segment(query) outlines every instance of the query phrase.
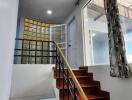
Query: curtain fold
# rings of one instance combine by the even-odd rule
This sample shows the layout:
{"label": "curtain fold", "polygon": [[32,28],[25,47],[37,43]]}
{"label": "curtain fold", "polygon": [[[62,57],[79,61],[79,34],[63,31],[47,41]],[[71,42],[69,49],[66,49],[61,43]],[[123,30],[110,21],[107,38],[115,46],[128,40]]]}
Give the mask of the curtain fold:
{"label": "curtain fold", "polygon": [[119,12],[117,1],[118,0],[104,0],[105,9],[108,25],[108,31],[109,43],[109,47],[110,63],[110,75],[113,77],[125,78],[129,78],[131,75],[130,69],[127,62],[126,58],[126,54],[125,45],[123,34],[121,27],[120,21]]}

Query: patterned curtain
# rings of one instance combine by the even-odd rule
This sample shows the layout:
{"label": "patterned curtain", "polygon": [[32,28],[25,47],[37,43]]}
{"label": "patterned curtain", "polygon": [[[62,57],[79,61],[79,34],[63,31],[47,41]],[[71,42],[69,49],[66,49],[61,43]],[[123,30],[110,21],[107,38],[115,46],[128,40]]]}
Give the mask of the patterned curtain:
{"label": "patterned curtain", "polygon": [[123,34],[120,23],[119,11],[118,7],[117,0],[103,0],[106,2],[104,3],[105,7],[106,15],[108,23],[108,32],[109,42],[109,46],[110,62],[110,66],[111,70],[110,71],[110,75],[113,77],[125,78],[129,78],[131,74],[130,73],[130,68],[128,66],[126,58],[125,44]]}

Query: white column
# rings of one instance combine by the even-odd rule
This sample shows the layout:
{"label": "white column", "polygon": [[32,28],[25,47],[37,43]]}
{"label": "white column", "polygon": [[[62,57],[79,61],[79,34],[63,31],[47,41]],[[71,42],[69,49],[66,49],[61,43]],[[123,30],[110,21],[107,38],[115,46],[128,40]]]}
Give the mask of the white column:
{"label": "white column", "polygon": [[19,0],[0,0],[0,100],[9,100],[11,84],[11,77],[13,62],[13,57],[15,40],[16,32],[17,19],[18,11],[18,6]]}

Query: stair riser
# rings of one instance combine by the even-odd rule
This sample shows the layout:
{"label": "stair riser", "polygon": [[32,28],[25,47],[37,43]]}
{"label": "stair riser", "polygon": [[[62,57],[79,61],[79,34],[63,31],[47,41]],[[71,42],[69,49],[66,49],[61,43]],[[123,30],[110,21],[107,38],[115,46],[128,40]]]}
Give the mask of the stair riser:
{"label": "stair riser", "polygon": [[[89,83],[93,81],[93,77],[84,78],[86,77],[82,78],[84,77],[76,79],[78,80],[80,84],[87,83]],[[56,86],[57,84],[58,86],[59,82],[61,83],[59,84],[63,84],[63,78],[59,79],[60,78],[56,79]]]}
{"label": "stair riser", "polygon": [[[75,76],[79,76],[88,75],[87,72],[87,70],[75,70],[73,71],[75,75]],[[59,71],[54,71],[54,75],[56,76],[56,73],[59,77]],[[63,75],[62,72],[63,74],[62,70],[60,74]]]}
{"label": "stair riser", "polygon": [[[62,99],[63,95],[64,95],[65,98],[64,100],[68,100],[68,92],[67,90],[64,90],[64,94],[63,93],[62,89],[59,93],[60,97],[60,100],[62,100],[64,99]],[[103,98],[99,98],[89,99],[90,100],[110,100],[109,95],[105,95],[105,93]],[[69,92],[69,97],[70,99],[69,100],[72,100],[71,94]],[[79,93],[77,92],[75,93],[79,96]],[[79,100],[82,100],[80,97],[79,98]]]}
{"label": "stair riser", "polygon": [[[76,76],[91,76],[92,78],[93,74],[94,73],[85,73],[87,74],[83,75],[76,74]],[[58,78],[59,77],[59,73],[54,73],[54,78]],[[63,75],[61,72],[60,74],[61,78]],[[68,76],[70,76],[69,74]]]}
{"label": "stair riser", "polygon": [[96,87],[84,88],[83,89],[86,94],[96,93],[100,91],[100,86],[96,86]]}

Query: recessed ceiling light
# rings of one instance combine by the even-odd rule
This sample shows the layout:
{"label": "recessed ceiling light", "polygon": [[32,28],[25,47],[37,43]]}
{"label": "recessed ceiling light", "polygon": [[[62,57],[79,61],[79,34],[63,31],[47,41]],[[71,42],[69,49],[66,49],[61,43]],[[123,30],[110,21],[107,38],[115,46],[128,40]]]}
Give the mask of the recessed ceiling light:
{"label": "recessed ceiling light", "polygon": [[52,15],[52,11],[51,10],[47,10],[47,13],[48,15]]}

